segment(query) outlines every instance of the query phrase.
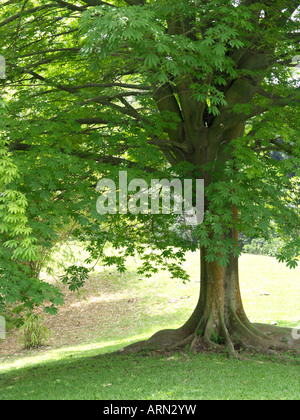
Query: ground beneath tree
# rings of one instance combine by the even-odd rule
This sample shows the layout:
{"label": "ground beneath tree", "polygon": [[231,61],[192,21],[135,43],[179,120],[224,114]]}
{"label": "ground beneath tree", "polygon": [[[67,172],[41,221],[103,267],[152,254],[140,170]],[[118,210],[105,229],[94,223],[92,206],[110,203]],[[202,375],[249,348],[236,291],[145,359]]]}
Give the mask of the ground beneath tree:
{"label": "ground beneath tree", "polygon": [[[162,281],[162,289],[156,288],[157,293],[153,294],[153,282],[149,279],[139,278],[135,271],[122,276],[115,271],[104,270],[99,274],[92,276],[86,283],[84,288],[78,293],[70,292],[67,287],[48,277],[47,281],[58,286],[63,293],[65,301],[64,305],[60,307],[56,316],[45,314],[45,324],[50,334],[46,345],[30,352],[40,353],[45,351],[83,344],[93,343],[97,340],[114,341],[121,337],[130,338],[135,331],[146,332],[150,325],[159,330],[162,322],[167,324],[171,322],[172,314],[178,314],[178,318],[182,318],[182,313],[188,306],[192,308],[195,303],[199,286],[199,280],[192,281],[188,286],[189,295],[185,286],[180,281],[174,286],[171,295],[168,287],[164,291],[166,281]],[[18,330],[12,330],[7,335],[6,339],[0,343],[0,361],[7,357],[27,355],[30,351],[23,349],[20,340],[20,334]]]}
{"label": "ground beneath tree", "polygon": [[[84,289],[79,293],[70,292],[66,286],[59,286],[64,295],[65,303],[62,307],[60,307],[56,316],[45,314],[45,324],[50,334],[47,344],[34,352],[38,352],[68,346],[72,346],[92,341],[96,336],[106,335],[109,329],[114,329],[118,331],[120,320],[123,316],[133,313],[138,302],[135,297],[127,298],[127,293],[122,289],[118,291],[107,281],[98,282],[92,277],[86,284]],[[13,330],[8,333],[7,337],[0,345],[0,360],[7,356],[27,354],[28,350],[23,349],[20,340],[20,334],[18,330]]]}
{"label": "ground beneath tree", "polygon": [[[122,276],[112,269],[100,269],[89,280],[79,295],[68,290],[65,286],[58,284],[65,297],[65,305],[60,308],[56,316],[46,315],[46,324],[51,334],[46,347],[29,352],[23,349],[20,343],[18,331],[10,331],[6,339],[0,343],[0,362],[8,357],[28,355],[66,347],[91,344],[100,342],[114,345],[121,340],[135,342],[142,338],[145,339],[161,329],[178,327],[186,320],[197,303],[199,288],[199,266],[197,254],[189,256],[187,268],[192,280],[184,286],[180,281],[173,281],[171,287],[168,273],[160,272],[151,279],[140,278],[136,271],[136,266],[131,261],[131,270]],[[271,257],[244,255],[241,259],[242,294],[246,308],[246,312],[253,322],[268,323],[278,320],[279,326],[295,327],[300,325],[299,308],[300,285],[299,281],[300,267],[291,271]],[[54,279],[47,280],[56,284]]]}

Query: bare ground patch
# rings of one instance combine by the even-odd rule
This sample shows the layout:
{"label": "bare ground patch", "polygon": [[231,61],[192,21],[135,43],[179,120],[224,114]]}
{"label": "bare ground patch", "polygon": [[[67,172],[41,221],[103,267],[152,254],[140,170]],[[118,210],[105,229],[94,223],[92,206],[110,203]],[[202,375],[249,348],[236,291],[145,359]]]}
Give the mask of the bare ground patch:
{"label": "bare ground patch", "polygon": [[[93,276],[87,281],[85,287],[78,293],[69,291],[68,287],[59,283],[59,288],[64,294],[65,304],[58,309],[57,315],[53,316],[45,313],[45,324],[50,334],[47,344],[33,352],[38,352],[51,349],[91,342],[98,338],[109,335],[112,330],[116,334],[120,327],[120,321],[123,315],[133,313],[138,300],[134,297],[128,299],[128,290],[127,290],[110,281],[108,273],[108,277],[99,279],[99,275]],[[28,353],[28,350],[23,349],[20,340],[20,332],[16,329],[9,332],[6,338],[0,345],[0,360],[8,356],[15,356]],[[49,282],[52,283],[56,280],[50,279]]]}

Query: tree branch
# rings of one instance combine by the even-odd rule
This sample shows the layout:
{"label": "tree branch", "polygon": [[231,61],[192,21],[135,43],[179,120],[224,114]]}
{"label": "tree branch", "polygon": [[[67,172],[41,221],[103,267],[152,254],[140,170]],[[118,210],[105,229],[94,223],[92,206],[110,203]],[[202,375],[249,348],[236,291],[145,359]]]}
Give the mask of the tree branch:
{"label": "tree branch", "polygon": [[154,94],[154,98],[156,102],[158,108],[161,113],[167,111],[177,116],[179,120],[175,129],[170,129],[172,128],[166,130],[168,134],[171,141],[179,142],[179,143],[184,141],[183,130],[183,117],[178,103],[173,91],[171,87],[167,82],[155,89]]}
{"label": "tree branch", "polygon": [[267,111],[268,109],[267,107],[257,106],[252,109],[251,113],[233,113],[232,110],[228,109],[219,116],[215,118],[213,125],[209,129],[209,137],[213,139],[217,137],[224,132],[240,124],[245,122],[249,119],[255,116]]}
{"label": "tree branch", "polygon": [[66,2],[62,0],[51,0],[54,1],[63,7],[64,7],[70,10],[75,11],[85,11],[86,9],[86,7],[83,7],[77,6],[73,4]]}
{"label": "tree branch", "polygon": [[126,3],[132,6],[139,5],[143,5],[145,4],[144,0],[124,0]]}
{"label": "tree branch", "polygon": [[25,58],[37,55],[42,55],[50,53],[61,52],[79,52],[81,48],[77,48],[73,47],[75,48],[59,48],[51,50],[46,50],[36,51],[31,53],[25,54],[18,56],[9,58],[6,60],[7,62],[11,61],[15,59]]}
{"label": "tree branch", "polygon": [[118,6],[113,5],[109,3],[99,0],[81,0],[89,6],[98,6],[105,5],[117,8]]}
{"label": "tree branch", "polygon": [[270,142],[274,145],[280,150],[285,152],[290,155],[293,155],[294,152],[293,147],[288,145],[284,142],[277,139],[272,139]]}
{"label": "tree branch", "polygon": [[103,119],[104,118],[98,117],[90,117],[88,118],[82,118],[76,119],[76,122],[83,125],[95,125],[99,124],[104,125],[111,123],[111,121]]}
{"label": "tree branch", "polygon": [[42,81],[45,82],[51,86],[51,85],[61,90],[71,93],[75,93],[76,91],[73,90],[73,89],[65,87],[64,85],[56,84],[52,82],[47,81],[47,79],[40,75],[32,71],[28,71],[27,69],[27,73],[34,77],[34,78]]}
{"label": "tree branch", "polygon": [[97,87],[102,88],[116,87],[120,87],[130,89],[135,89],[148,91],[151,90],[151,86],[140,85],[134,84],[121,83],[115,82],[116,83],[111,82],[113,83],[89,83],[72,87],[72,89],[78,89],[93,88]]}
{"label": "tree branch", "polygon": [[[124,165],[130,168],[137,167],[137,162],[131,161],[127,159],[111,155],[101,156],[96,155],[90,152],[91,151],[87,151],[81,152],[83,151],[72,150],[70,154],[68,151],[66,154],[79,157],[83,159],[88,159],[93,160],[99,164],[112,164],[117,166]],[[9,151],[27,151],[34,147],[33,145],[29,145],[24,143],[23,144],[21,139],[20,141],[15,143],[9,147]],[[143,167],[144,171],[152,173],[152,172],[156,172],[155,169],[148,166]],[[62,147],[60,150],[61,153],[65,153],[65,151]]]}
{"label": "tree branch", "polygon": [[53,5],[51,4],[48,4],[41,6],[26,10],[23,11],[23,13],[21,11],[18,13],[8,18],[1,22],[0,23],[0,27],[2,27],[18,19],[21,15],[21,14],[25,15],[24,14],[33,13],[44,9],[53,7]]}
{"label": "tree branch", "polygon": [[268,99],[273,100],[271,101],[275,104],[288,104],[289,101],[293,101],[297,96],[297,91],[285,97],[283,97],[267,91],[262,88],[263,87],[258,87],[257,92],[259,95],[263,96]]}

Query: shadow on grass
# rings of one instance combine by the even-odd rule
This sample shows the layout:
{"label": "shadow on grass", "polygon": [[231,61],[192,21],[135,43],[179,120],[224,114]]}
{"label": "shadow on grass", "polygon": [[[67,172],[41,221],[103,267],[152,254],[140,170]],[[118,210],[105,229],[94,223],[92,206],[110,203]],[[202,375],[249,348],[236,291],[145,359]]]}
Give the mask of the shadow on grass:
{"label": "shadow on grass", "polygon": [[[299,367],[273,363],[252,360],[245,362],[225,358],[225,355],[184,353],[124,355],[119,355],[106,353],[99,357],[95,358],[93,352],[81,352],[77,354],[65,352],[64,356],[59,360],[44,360],[37,363],[16,369],[0,375],[0,400],[76,400],[155,400],[164,399],[181,400],[188,399],[192,400],[205,399],[299,399]],[[112,346],[108,345],[101,348],[101,352],[116,350],[119,345]],[[267,378],[272,377],[271,383]]]}

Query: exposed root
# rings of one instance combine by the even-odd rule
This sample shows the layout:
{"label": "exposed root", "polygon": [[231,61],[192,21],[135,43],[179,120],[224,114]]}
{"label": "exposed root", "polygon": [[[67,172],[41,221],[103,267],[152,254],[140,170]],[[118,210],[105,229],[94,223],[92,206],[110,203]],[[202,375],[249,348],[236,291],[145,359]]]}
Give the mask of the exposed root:
{"label": "exposed root", "polygon": [[239,357],[238,353],[235,350],[234,345],[230,336],[228,330],[224,321],[223,317],[219,315],[220,321],[220,331],[225,341],[225,346],[229,355],[232,357],[237,358]]}
{"label": "exposed root", "polygon": [[176,330],[163,330],[155,334],[147,340],[134,343],[116,352],[125,354],[136,353],[144,351],[166,350],[181,349],[191,344],[195,337],[195,333],[189,334],[182,331],[180,329]]}
{"label": "exposed root", "polygon": [[225,353],[230,357],[242,360],[247,360],[241,353],[245,352],[250,353],[263,354],[280,357],[280,353],[285,352],[300,353],[300,343],[293,342],[292,338],[291,329],[284,329],[258,324],[258,325],[247,322],[243,322],[235,313],[231,313],[229,325],[228,326],[220,312],[216,318],[211,311],[208,317],[202,316],[195,331],[182,328],[175,330],[164,330],[155,334],[147,340],[134,343],[115,353],[129,354],[133,353],[159,351],[182,350],[188,346],[189,350],[193,350],[197,352],[205,351],[221,353]]}

